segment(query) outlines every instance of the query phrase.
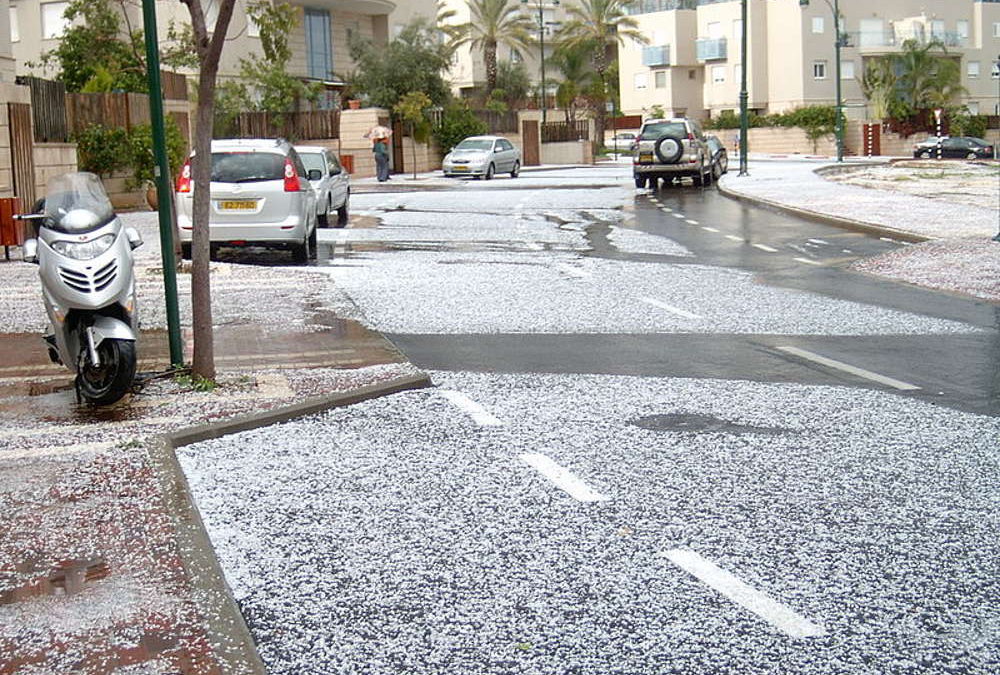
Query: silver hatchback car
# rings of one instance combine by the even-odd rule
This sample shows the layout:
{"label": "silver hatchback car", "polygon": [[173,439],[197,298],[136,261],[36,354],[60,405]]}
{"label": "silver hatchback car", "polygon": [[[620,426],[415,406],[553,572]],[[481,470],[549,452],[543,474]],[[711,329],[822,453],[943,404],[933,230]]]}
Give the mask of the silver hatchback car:
{"label": "silver hatchback car", "polygon": [[[316,254],[316,197],[301,159],[291,144],[284,140],[264,139],[212,140],[212,155],[210,196],[210,240],[213,246],[246,246],[255,245],[290,249],[296,262],[304,262]],[[190,156],[182,169],[176,185],[176,201],[182,252],[189,258],[193,226],[193,198],[194,190]]]}
{"label": "silver hatchback car", "polygon": [[508,139],[497,136],[473,136],[463,140],[444,157],[442,164],[443,173],[447,177],[465,175],[469,175],[490,180],[497,173],[509,173],[512,178],[516,178],[520,172],[521,164],[520,152]]}
{"label": "silver hatchback car", "polygon": [[308,180],[316,193],[317,219],[319,227],[325,227],[329,224],[331,214],[336,210],[336,227],[344,227],[349,221],[350,176],[343,168],[333,150],[320,146],[294,146],[308,173]]}

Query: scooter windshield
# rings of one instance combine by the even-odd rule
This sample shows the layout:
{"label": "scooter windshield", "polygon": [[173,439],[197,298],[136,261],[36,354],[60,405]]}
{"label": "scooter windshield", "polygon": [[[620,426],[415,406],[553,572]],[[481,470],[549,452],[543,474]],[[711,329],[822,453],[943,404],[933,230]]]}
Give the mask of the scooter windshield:
{"label": "scooter windshield", "polygon": [[73,233],[84,233],[99,228],[115,218],[113,208],[100,180],[95,174],[86,172],[65,173],[50,179],[47,185],[45,201],[45,217],[44,226],[60,232]]}

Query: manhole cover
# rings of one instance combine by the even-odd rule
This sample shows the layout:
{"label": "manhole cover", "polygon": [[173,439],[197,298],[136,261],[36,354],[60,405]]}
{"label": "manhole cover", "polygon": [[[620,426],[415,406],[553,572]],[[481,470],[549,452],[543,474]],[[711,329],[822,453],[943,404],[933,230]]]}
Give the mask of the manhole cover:
{"label": "manhole cover", "polygon": [[680,432],[697,433],[712,432],[738,434],[745,433],[768,434],[778,434],[783,433],[787,430],[734,423],[711,415],[683,413],[665,414],[650,415],[630,420],[630,424],[648,430],[662,432]]}

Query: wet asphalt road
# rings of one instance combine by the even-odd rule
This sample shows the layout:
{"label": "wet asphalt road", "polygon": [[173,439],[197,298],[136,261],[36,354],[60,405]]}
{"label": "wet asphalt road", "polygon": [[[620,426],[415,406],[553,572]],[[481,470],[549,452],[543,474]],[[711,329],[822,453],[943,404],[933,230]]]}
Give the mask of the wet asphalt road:
{"label": "wet asphalt road", "polygon": [[458,183],[452,192],[363,195],[353,207],[379,222],[378,228],[321,233],[320,263],[357,306],[359,318],[383,331],[418,365],[429,370],[436,386],[184,448],[178,453],[223,566],[271,673],[308,673],[589,675],[995,673],[1000,663],[996,524],[1000,518],[997,306],[864,277],[844,269],[851,260],[901,246],[730,202],[710,188],[634,193],[625,174],[604,170],[517,179]]}

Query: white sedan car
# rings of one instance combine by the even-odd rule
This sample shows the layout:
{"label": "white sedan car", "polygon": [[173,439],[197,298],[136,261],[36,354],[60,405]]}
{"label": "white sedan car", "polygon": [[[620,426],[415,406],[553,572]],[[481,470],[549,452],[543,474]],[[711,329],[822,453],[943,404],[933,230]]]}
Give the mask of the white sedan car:
{"label": "white sedan car", "polygon": [[317,220],[320,227],[328,226],[331,214],[336,210],[336,227],[342,227],[347,224],[349,217],[350,179],[349,174],[344,170],[334,152],[330,149],[319,146],[294,146],[306,169],[309,182],[316,194]]}
{"label": "white sedan car", "polygon": [[520,152],[508,139],[497,136],[473,136],[465,139],[453,148],[444,158],[442,165],[443,172],[446,177],[468,175],[489,180],[497,173],[509,173],[512,178],[516,178],[520,172],[521,164]]}

